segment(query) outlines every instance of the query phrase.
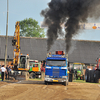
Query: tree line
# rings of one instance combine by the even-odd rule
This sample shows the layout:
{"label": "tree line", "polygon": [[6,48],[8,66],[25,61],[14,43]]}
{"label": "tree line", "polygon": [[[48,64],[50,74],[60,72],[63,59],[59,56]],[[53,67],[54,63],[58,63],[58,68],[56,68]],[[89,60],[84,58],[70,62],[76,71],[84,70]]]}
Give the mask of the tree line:
{"label": "tree line", "polygon": [[45,33],[43,28],[39,28],[41,27],[39,26],[37,21],[31,18],[26,19],[28,18],[25,19],[21,21],[19,21],[20,23],[20,36],[29,37],[40,37],[44,38],[45,37]]}

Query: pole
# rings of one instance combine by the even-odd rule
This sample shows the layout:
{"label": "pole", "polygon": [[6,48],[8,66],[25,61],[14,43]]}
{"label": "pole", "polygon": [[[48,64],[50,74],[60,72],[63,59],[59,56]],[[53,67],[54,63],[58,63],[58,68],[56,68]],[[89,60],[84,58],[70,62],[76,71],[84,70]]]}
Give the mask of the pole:
{"label": "pole", "polygon": [[6,39],[5,52],[5,68],[6,66],[7,54],[7,49],[8,37],[8,0],[7,1],[7,17],[6,30]]}

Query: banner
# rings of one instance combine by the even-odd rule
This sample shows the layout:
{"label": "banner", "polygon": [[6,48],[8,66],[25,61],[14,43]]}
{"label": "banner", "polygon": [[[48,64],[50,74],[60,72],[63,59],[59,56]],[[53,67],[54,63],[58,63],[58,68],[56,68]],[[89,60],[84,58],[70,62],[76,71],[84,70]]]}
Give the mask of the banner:
{"label": "banner", "polygon": [[[100,30],[100,23],[79,23],[80,30],[81,29],[86,29],[93,30],[91,29],[96,30]],[[44,23],[42,21],[40,27],[43,28],[48,28],[48,26]],[[60,26],[63,28],[65,28],[65,25],[63,24]]]}

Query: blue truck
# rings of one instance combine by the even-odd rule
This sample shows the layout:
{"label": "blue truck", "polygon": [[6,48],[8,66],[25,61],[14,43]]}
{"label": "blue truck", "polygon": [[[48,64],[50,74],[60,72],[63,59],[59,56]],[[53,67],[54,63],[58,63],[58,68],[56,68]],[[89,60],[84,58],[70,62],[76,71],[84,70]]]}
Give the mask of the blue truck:
{"label": "blue truck", "polygon": [[66,56],[63,51],[57,51],[53,54],[49,53],[49,54],[46,59],[46,63],[45,74],[45,82],[46,86],[49,82],[57,82],[61,83],[66,86],[67,84],[68,86],[68,62]]}

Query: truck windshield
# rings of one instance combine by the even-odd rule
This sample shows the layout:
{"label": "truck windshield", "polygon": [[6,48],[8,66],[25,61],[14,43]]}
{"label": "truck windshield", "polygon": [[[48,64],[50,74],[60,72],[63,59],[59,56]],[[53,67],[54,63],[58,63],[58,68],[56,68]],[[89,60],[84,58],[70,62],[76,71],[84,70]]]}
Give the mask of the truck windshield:
{"label": "truck windshield", "polygon": [[39,63],[35,63],[33,60],[33,62],[31,61],[29,62],[29,66],[30,68],[34,67],[38,67],[39,65]]}
{"label": "truck windshield", "polygon": [[29,64],[29,66],[31,69],[34,62],[30,61]]}
{"label": "truck windshield", "polygon": [[66,66],[66,60],[53,60],[49,59],[51,60],[47,60],[46,65],[51,66]]}
{"label": "truck windshield", "polygon": [[79,64],[75,64],[74,67],[74,69],[78,70],[82,70],[82,65]]}
{"label": "truck windshield", "polygon": [[20,68],[25,68],[26,58],[26,56],[20,56]]}

